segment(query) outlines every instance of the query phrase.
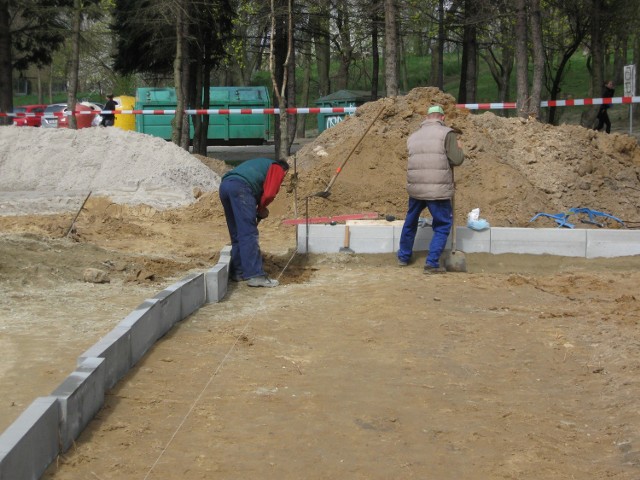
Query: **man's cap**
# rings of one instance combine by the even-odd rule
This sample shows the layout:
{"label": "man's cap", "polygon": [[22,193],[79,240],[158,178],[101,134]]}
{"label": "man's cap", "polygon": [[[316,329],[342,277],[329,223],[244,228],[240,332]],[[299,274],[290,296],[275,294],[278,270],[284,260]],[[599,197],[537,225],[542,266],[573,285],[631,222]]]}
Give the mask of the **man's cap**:
{"label": "man's cap", "polygon": [[443,115],[444,115],[444,111],[442,107],[438,105],[434,105],[430,107],[429,108],[427,112],[428,115],[436,113]]}

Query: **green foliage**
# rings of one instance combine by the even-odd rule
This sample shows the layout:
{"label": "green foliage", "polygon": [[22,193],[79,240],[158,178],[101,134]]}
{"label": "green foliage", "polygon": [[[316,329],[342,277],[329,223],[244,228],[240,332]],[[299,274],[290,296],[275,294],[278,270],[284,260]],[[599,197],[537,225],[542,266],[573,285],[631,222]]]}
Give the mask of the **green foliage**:
{"label": "green foliage", "polygon": [[13,68],[24,71],[31,65],[43,66],[51,63],[52,55],[61,45],[64,41],[67,27],[64,22],[64,17],[58,14],[60,9],[69,7],[73,3],[69,0],[25,0],[21,2],[10,2],[8,11],[13,21],[10,30],[11,46],[13,53]]}
{"label": "green foliage", "polygon": [[172,72],[175,49],[175,27],[173,23],[174,18],[167,4],[163,5],[159,2],[155,3],[150,0],[116,0],[113,12],[113,23],[111,27],[116,37],[117,46],[114,67],[116,71],[125,74],[139,72],[168,73]]}

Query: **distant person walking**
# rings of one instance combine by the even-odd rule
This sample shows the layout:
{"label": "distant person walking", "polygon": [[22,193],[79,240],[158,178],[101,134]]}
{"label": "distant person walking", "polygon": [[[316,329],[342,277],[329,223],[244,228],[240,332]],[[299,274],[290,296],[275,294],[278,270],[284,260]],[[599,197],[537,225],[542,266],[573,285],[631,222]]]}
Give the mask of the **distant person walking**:
{"label": "distant person walking", "polygon": [[[594,130],[601,131],[604,125],[606,133],[610,133],[611,129],[611,123],[608,114],[608,109],[610,108],[610,104],[602,104],[598,112],[597,117],[598,122],[594,129]],[[609,80],[603,87],[602,94],[602,98],[612,98],[615,92],[614,87],[613,81]]]}
{"label": "distant person walking", "polygon": [[263,268],[263,261],[259,245],[258,223],[269,215],[268,205],[273,201],[289,168],[288,163],[265,158],[255,158],[243,162],[232,170],[224,174],[219,189],[219,195],[222,203],[232,245],[231,254],[230,277],[234,282],[246,280],[249,287],[277,287],[278,281],[268,277]]}
{"label": "distant person walking", "polygon": [[[117,108],[118,104],[114,100],[113,93],[106,96],[107,100],[105,105],[104,110],[113,112]],[[115,122],[115,114],[112,113],[108,114],[102,114],[102,120],[101,125],[105,127],[113,126]]]}
{"label": "distant person walking", "polygon": [[407,181],[407,189],[409,196],[408,209],[401,234],[397,256],[399,266],[405,266],[410,263],[421,212],[426,208],[431,212],[433,234],[424,268],[424,274],[443,273],[444,269],[440,268],[439,259],[445,247],[452,225],[452,198],[454,194],[453,166],[461,165],[464,160],[464,153],[461,148],[455,132],[444,123],[445,112],[441,106],[435,105],[428,109],[427,116],[417,131],[410,135],[407,141],[408,154]]}

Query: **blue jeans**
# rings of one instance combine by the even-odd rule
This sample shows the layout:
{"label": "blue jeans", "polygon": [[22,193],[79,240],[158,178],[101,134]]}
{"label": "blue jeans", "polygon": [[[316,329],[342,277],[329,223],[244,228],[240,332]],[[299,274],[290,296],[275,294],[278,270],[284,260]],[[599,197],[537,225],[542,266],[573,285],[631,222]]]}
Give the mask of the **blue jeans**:
{"label": "blue jeans", "polygon": [[262,256],[259,247],[259,237],[257,223],[257,209],[258,203],[249,185],[241,180],[232,178],[222,181],[219,190],[219,195],[223,206],[232,246],[231,255],[231,270],[245,279],[264,275]]}
{"label": "blue jeans", "polygon": [[439,267],[439,259],[445,247],[452,225],[452,206],[450,200],[420,200],[409,197],[409,203],[407,213],[401,234],[397,256],[399,260],[408,262],[412,256],[414,243],[417,231],[420,214],[427,207],[433,218],[432,224],[433,236],[429,247],[429,251],[426,261],[426,265],[433,267]]}

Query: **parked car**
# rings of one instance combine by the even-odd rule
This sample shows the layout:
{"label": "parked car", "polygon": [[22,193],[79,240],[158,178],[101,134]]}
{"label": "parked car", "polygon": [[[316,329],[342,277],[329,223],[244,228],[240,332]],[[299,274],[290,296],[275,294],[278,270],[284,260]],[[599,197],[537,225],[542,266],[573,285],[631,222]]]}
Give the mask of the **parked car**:
{"label": "parked car", "polygon": [[66,111],[67,103],[50,104],[45,108],[41,124],[42,128],[57,128],[59,119],[62,117],[58,116]]}
{"label": "parked car", "polygon": [[[48,105],[42,118],[42,127],[49,128],[68,128],[69,124],[69,111],[66,103]],[[95,110],[100,110],[96,106],[87,102],[77,103],[75,110],[77,112],[76,117],[77,129],[91,127],[93,119],[99,114],[87,113],[77,113],[80,112],[91,112]]]}
{"label": "parked car", "polygon": [[[76,103],[76,121],[78,129],[94,126],[94,120],[100,113],[91,114],[87,113],[77,113],[80,112],[89,112],[94,111],[99,112],[101,109],[94,104],[87,102]],[[57,128],[68,128],[69,124],[69,115],[63,115],[58,120]],[[65,103],[65,108],[62,113],[68,112],[68,110]]]}
{"label": "parked car", "polygon": [[14,112],[17,116],[13,118],[13,124],[17,126],[25,126],[40,127],[42,116],[47,105],[41,105],[37,104],[35,105],[27,105],[15,107]]}

